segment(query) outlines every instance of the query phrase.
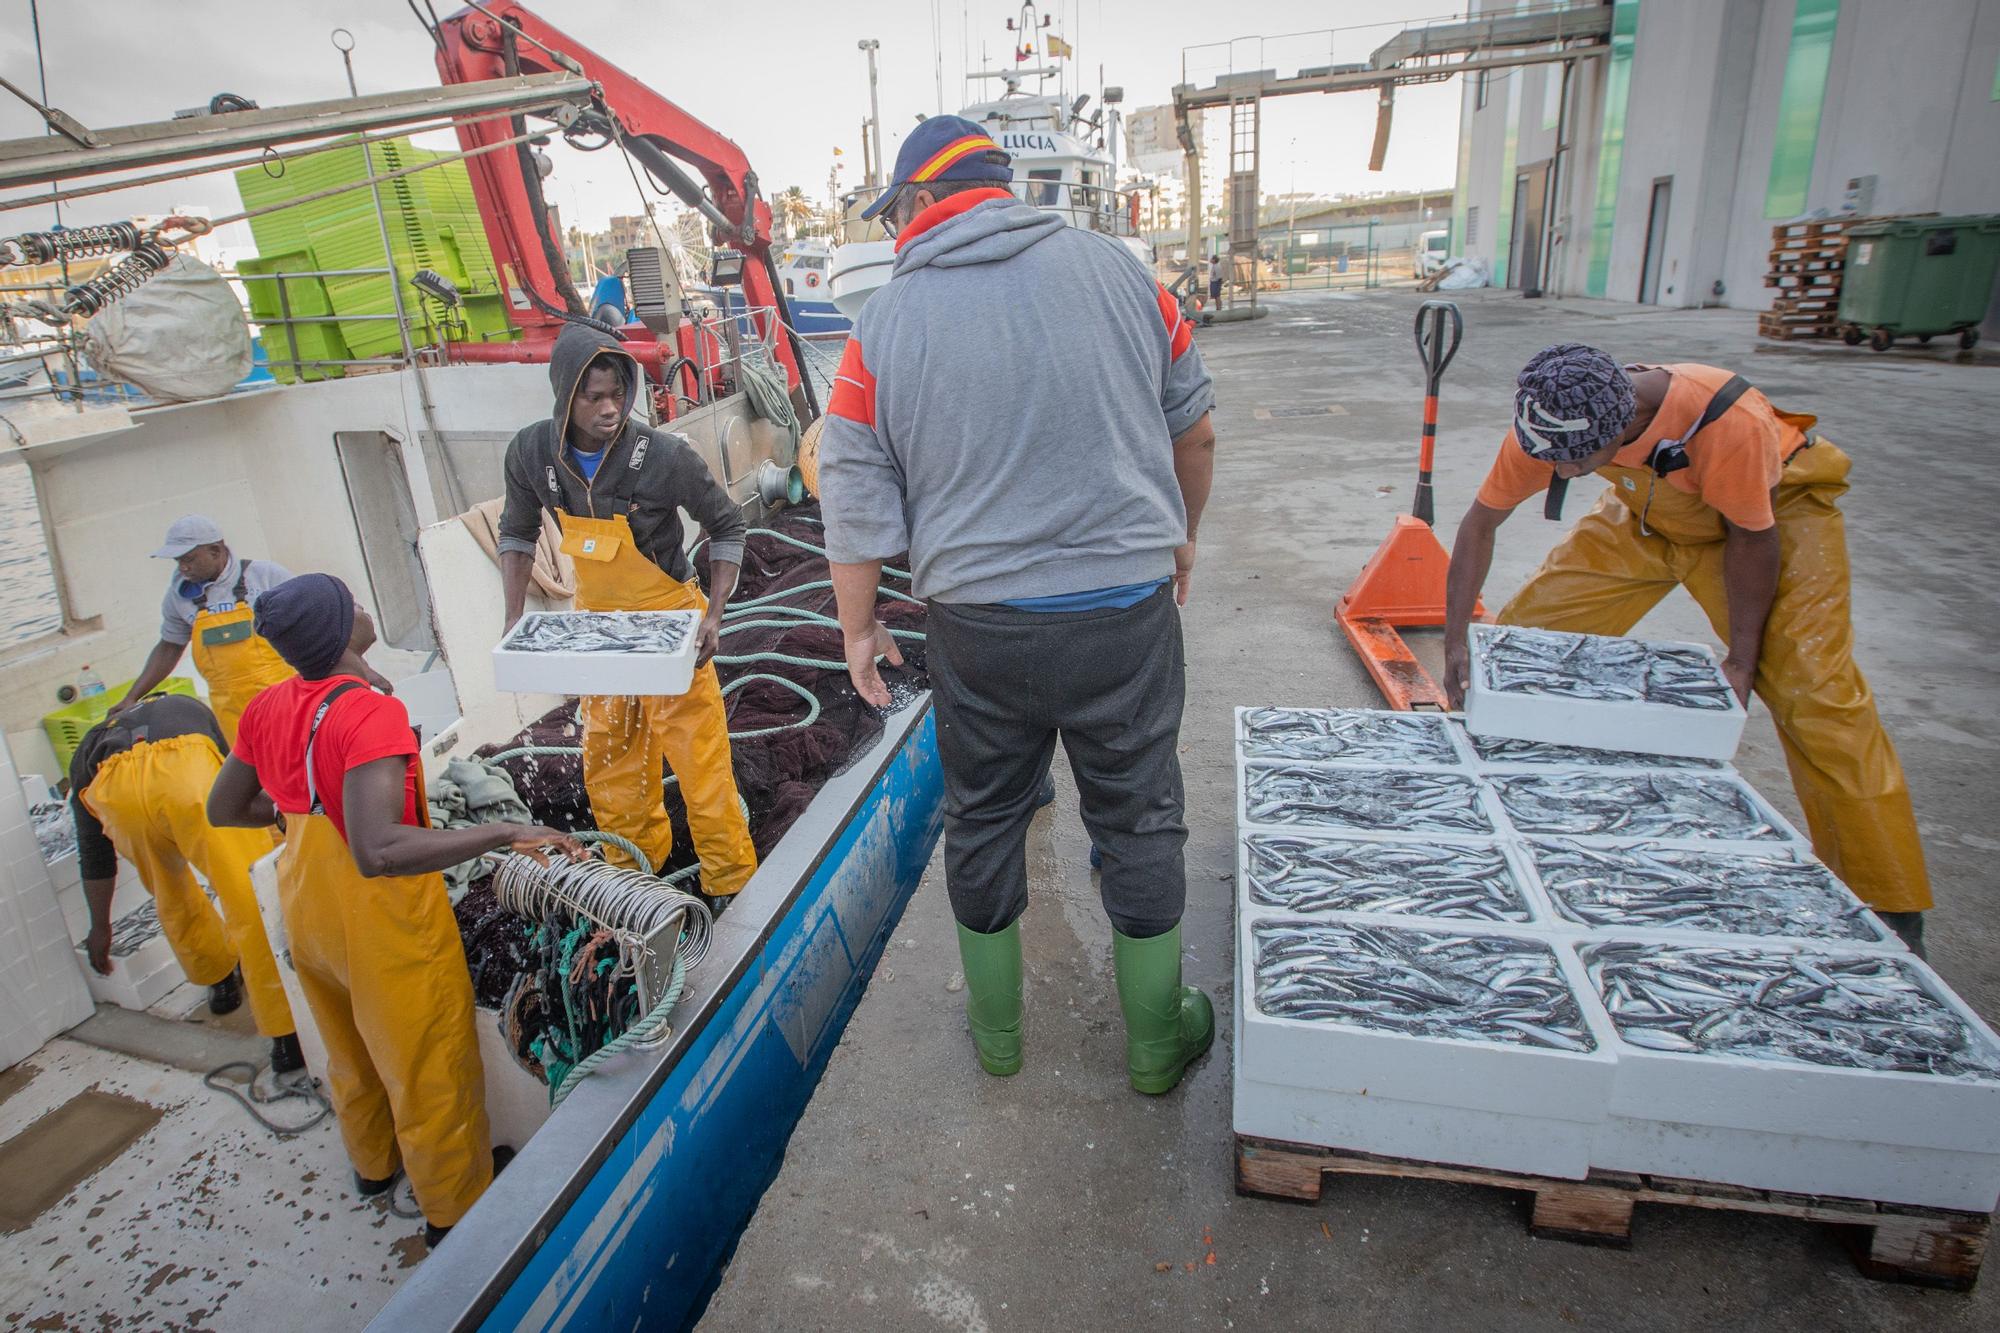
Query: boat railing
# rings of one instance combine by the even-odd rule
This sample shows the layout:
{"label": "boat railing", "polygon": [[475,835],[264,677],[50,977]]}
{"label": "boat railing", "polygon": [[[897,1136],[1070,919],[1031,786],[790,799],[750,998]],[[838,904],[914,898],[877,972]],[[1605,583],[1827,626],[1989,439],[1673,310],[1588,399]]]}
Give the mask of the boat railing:
{"label": "boat railing", "polygon": [[[1068,224],[1119,237],[1140,237],[1140,223],[1147,192],[1084,184],[1063,180],[1014,180],[1009,187],[1017,197],[1039,209],[1062,216]],[[843,197],[849,221],[859,218],[859,210],[890,187],[861,187]],[[849,234],[847,240],[868,238]]]}

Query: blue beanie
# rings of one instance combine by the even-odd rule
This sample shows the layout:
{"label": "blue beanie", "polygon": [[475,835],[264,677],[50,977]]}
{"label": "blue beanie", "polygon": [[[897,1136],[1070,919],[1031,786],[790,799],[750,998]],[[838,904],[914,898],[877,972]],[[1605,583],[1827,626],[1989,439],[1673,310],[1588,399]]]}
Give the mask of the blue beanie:
{"label": "blue beanie", "polygon": [[1636,408],[1633,382],[1622,366],[1598,349],[1576,342],[1548,346],[1529,361],[1517,378],[1514,430],[1518,444],[1531,456],[1546,462],[1582,460],[1617,440],[1629,426]]}
{"label": "blue beanie", "polygon": [[351,639],[356,607],[351,592],[340,579],[320,572],[297,576],[261,594],[254,605],[254,631],[269,642],[282,658],[306,679],[319,679],[328,675],[343,655]]}

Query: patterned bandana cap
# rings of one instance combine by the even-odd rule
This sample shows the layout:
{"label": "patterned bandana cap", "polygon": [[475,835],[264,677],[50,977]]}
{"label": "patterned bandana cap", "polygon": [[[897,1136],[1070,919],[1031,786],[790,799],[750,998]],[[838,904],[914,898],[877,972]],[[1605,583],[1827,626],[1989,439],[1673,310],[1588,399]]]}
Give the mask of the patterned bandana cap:
{"label": "patterned bandana cap", "polygon": [[1518,375],[1514,427],[1518,443],[1531,456],[1546,462],[1582,460],[1617,440],[1631,422],[1635,407],[1634,385],[1624,368],[1604,353],[1585,344],[1569,343],[1550,346],[1533,357]]}

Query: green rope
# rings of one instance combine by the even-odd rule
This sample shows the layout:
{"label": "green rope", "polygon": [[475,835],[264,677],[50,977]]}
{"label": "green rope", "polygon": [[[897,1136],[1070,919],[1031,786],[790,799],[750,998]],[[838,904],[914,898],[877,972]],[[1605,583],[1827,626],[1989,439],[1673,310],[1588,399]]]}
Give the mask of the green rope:
{"label": "green rope", "polygon": [[730,732],[732,740],[757,737],[809,726],[818,720],[821,712],[820,702],[810,690],[789,678],[767,673],[750,673],[737,678],[721,690],[724,697],[752,682],[765,682],[782,686],[805,700],[809,710],[804,718],[772,727]]}
{"label": "green rope", "polygon": [[[732,600],[725,612],[725,619],[739,611],[755,608],[770,602],[799,593],[833,588],[832,580],[828,579],[805,583],[750,599],[739,601]],[[920,599],[884,586],[877,589],[879,595],[913,604],[922,604]]]}
{"label": "green rope", "polygon": [[613,1057],[637,1046],[655,1044],[671,1033],[668,1019],[684,993],[686,981],[686,969],[683,957],[676,954],[670,982],[666,992],[653,1008],[625,1031],[570,1068],[554,1086],[551,1095],[551,1107],[559,1107],[576,1085]]}
{"label": "green rope", "polygon": [[[724,635],[741,630],[758,628],[788,630],[814,625],[822,625],[834,628],[841,628],[837,619],[820,614],[801,610],[793,610],[796,620],[764,620],[742,621],[732,624],[726,624],[719,633]],[[922,641],[927,637],[923,632],[899,629],[890,629],[892,636]],[[766,608],[774,613],[782,608]]]}
{"label": "green rope", "polygon": [[[619,835],[602,831],[579,831],[573,835],[581,842],[608,844],[622,850],[632,857],[636,866],[642,873],[653,874],[655,869],[646,853],[635,844]],[[574,752],[580,753],[580,748]]]}
{"label": "green rope", "polygon": [[[775,530],[764,528],[751,528],[746,530],[745,537],[764,536],[830,559],[826,548]],[[883,576],[909,580],[913,580],[913,575],[907,571],[884,565],[880,571]],[[706,535],[689,550],[690,559],[709,539]]]}

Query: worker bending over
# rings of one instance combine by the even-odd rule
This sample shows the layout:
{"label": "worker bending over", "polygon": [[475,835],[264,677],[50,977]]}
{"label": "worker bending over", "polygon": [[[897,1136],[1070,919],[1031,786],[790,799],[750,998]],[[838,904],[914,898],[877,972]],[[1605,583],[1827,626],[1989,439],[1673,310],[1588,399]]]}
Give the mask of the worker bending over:
{"label": "worker bending over", "polygon": [[[288,570],[274,562],[234,556],[215,520],[201,515],[187,515],[174,521],[154,558],[175,560],[176,568],[163,600],[160,637],[124,698],[112,707],[112,716],[142,700],[174,671],[191,642],[195,666],[207,683],[211,703],[225,739],[231,745],[244,707],[261,689],[292,676],[291,669],[253,627],[254,606],[260,595],[292,577]],[[391,688],[371,667],[366,678],[380,690]]]}
{"label": "worker bending over", "polygon": [[1622,367],[1594,347],[1565,343],[1536,354],[1518,376],[1514,426],[1459,528],[1450,565],[1446,623],[1447,691],[1455,705],[1465,689],[1469,667],[1467,626],[1491,560],[1495,531],[1520,502],[1547,489],[1549,517],[1556,517],[1567,480],[1596,472],[1611,486],[1500,613],[1500,623],[1605,635],[1624,635],[1678,583],[1689,589],[1728,648],[1722,671],[1745,703],[1753,687],[1772,712],[1817,855],[1919,952],[1931,892],[1904,774],[1853,656],[1848,559],[1838,498],[1846,489],[1850,458],[1814,430],[1815,417],[1782,412],[1728,370],[1697,364]]}
{"label": "worker bending over", "polygon": [[216,825],[261,828],[283,819],[286,840],[278,864],[280,900],[298,979],[327,1052],[329,1092],[362,1196],[381,1194],[392,1186],[399,1167],[409,1176],[433,1246],[486,1189],[494,1172],[472,988],[459,933],[439,870],[501,848],[531,852],[552,845],[581,856],[576,840],[549,828],[503,823],[431,830],[416,739],[403,703],[366,685],[361,656],[374,641],[374,626],[338,578],[308,573],[273,589],[259,602],[256,626],[299,675],[256,696],[243,716],[238,742],[209,794],[208,815]]}
{"label": "worker bending over", "polygon": [[[1186,897],[1184,799],[1177,745],[1186,684],[1180,618],[1213,467],[1212,385],[1177,304],[1119,242],[1022,203],[1009,193],[1010,159],[979,126],[956,116],[928,118],[905,138],[891,188],[874,207],[897,237],[893,275],[862,312],[837,374],[821,448],[822,505],[849,671],[860,694],[880,708],[889,702],[875,659],[902,660],[874,614],[882,561],[909,551],[916,593],[928,601],[929,667],[945,783],[947,881],[968,985],[968,1019],[980,1063],[990,1074],[1011,1075],[1022,1065],[1023,976],[1019,918],[1028,905],[1024,839],[1056,743],[1062,742],[1079,790],[1081,815],[1099,855],[1132,1087],[1147,1094],[1169,1091],[1214,1037],[1211,1001],[1182,981],[1180,924]],[[1065,355],[1044,356],[1057,317]]]}
{"label": "worker bending over", "polygon": [[[240,1007],[246,982],[258,1032],[271,1040],[273,1073],[286,1074],[304,1068],[292,1015],[260,915],[249,871],[254,862],[273,849],[267,834],[211,824],[205,803],[229,747],[213,711],[193,697],[158,694],[136,702],[86,731],[70,762],[70,799],[77,835],[79,864],[91,923],[85,947],[92,967],[102,975],[111,974],[112,908],[119,855],[131,863],[154,902],[161,929],[189,981],[209,989],[209,1010],[221,1016]],[[220,916],[192,873],[198,870],[216,895]]]}
{"label": "worker bending over", "polygon": [[[681,696],[585,697],[580,701],[584,780],[597,826],[638,846],[655,867],[665,867],[674,839],[663,799],[663,760],[679,781],[706,894],[723,897],[739,892],[756,868],[756,856],[734,778],[723,698],[714,664],[724,610],[738,580],[746,530],[745,519],[684,436],[631,420],[643,386],[637,363],[608,335],[570,323],[555,341],[550,364],[556,413],[514,435],[505,455],[506,498],[499,543],[508,629],[522,614],[544,507],[555,512],[577,575],[576,607],[593,611],[700,610],[698,668],[687,692]],[[708,536],[710,589],[705,599],[685,551],[684,508]]]}

